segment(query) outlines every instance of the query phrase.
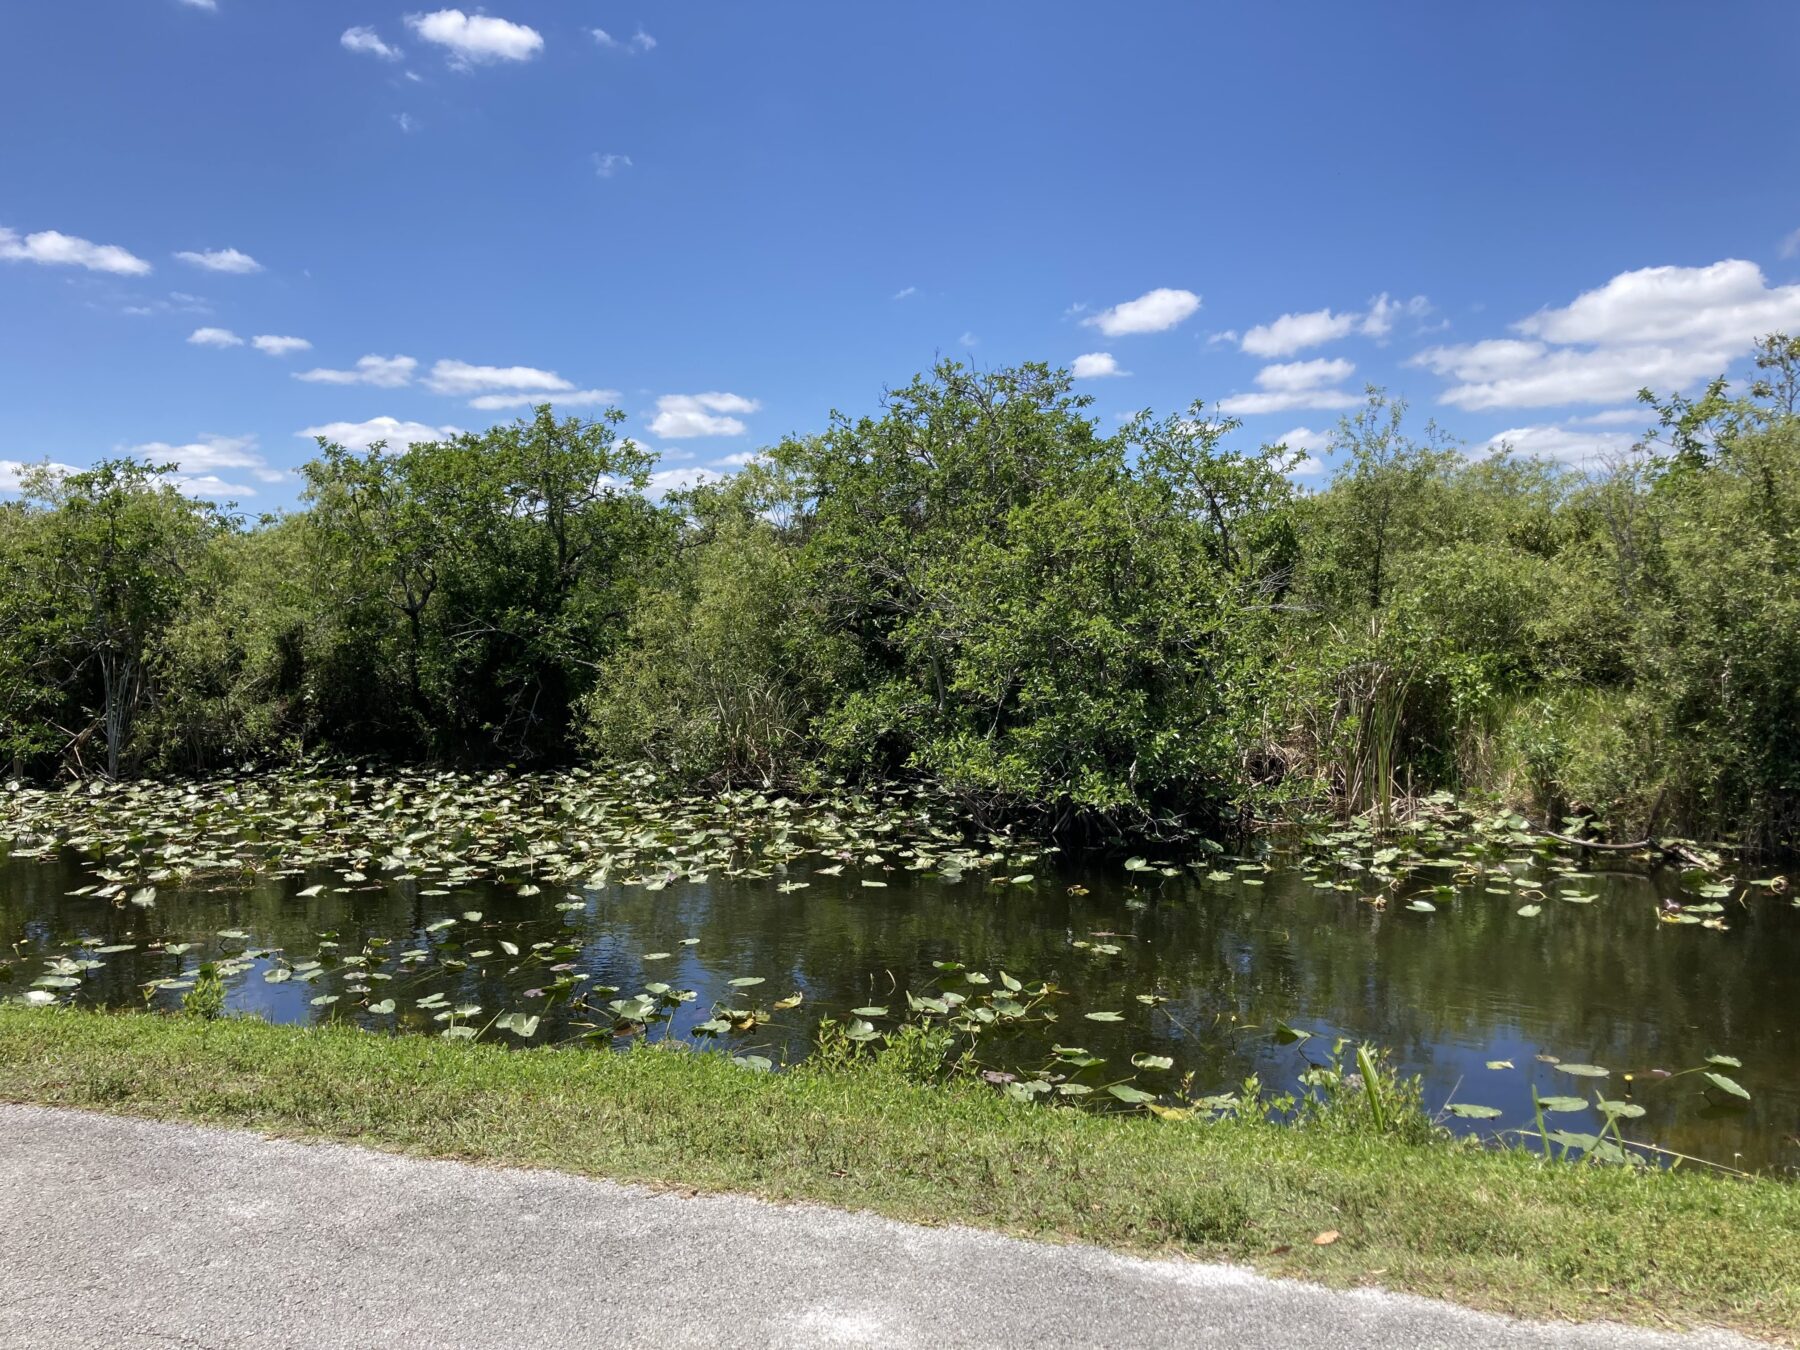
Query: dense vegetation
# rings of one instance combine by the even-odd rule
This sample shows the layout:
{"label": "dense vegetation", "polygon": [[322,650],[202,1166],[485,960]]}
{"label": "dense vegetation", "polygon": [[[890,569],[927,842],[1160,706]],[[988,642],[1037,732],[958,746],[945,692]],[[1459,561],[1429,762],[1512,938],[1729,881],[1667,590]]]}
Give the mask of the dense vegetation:
{"label": "dense vegetation", "polygon": [[1491,792],[1537,813],[1591,816],[1613,834],[1739,835],[1750,848],[1792,847],[1800,830],[1800,339],[1764,341],[1753,386],[1652,403],[1659,428],[1628,461],[1595,474],[1503,453],[1473,458],[1431,428],[1418,437],[1380,391],[1336,430],[1337,468],[1319,491],[1296,487],[1288,448],[1234,449],[1236,425],[1203,408],[1103,432],[1065,374],[1035,365],[983,373],[949,362],[886,397],[879,412],[773,446],[736,477],[654,503],[644,497],[653,457],[616,431],[621,413],[586,422],[552,415],[392,453],[322,446],[307,468],[303,509],[254,521],[181,494],[169,469],[115,460],[74,475],[35,470],[0,518],[0,748],[19,775],[170,772],[329,751],[413,759],[550,763],[584,754],[652,762],[698,784],[924,777],[952,791],[976,814],[1093,831],[1254,820],[1296,808],[1387,809],[1399,793]]}

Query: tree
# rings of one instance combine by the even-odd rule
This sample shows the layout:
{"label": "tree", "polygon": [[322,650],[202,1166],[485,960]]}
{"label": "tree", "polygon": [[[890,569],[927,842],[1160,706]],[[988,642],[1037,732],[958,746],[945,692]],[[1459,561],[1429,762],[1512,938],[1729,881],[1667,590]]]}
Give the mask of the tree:
{"label": "tree", "polygon": [[45,466],[29,471],[21,485],[25,501],[41,510],[32,567],[47,599],[47,622],[59,648],[66,684],[92,673],[98,680],[97,723],[106,744],[106,774],[117,778],[137,711],[146,694],[152,646],[181,608],[193,582],[193,567],[211,539],[234,523],[209,503],[190,500],[169,479],[173,466],[149,466],[133,460],[110,459],[80,473],[61,474]]}

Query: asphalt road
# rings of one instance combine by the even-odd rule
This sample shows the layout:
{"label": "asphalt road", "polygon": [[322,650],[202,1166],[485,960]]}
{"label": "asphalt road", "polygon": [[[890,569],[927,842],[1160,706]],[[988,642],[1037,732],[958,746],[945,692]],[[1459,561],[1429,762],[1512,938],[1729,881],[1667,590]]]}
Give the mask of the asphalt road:
{"label": "asphalt road", "polygon": [[1523,1324],[1413,1298],[1272,1281],[1235,1267],[1124,1258],[1093,1249],[1034,1244],[956,1228],[921,1228],[858,1214],[724,1197],[689,1197],[554,1174],[408,1159],[372,1151],[27,1107],[0,1106],[0,1347],[452,1347],[1001,1346],[1342,1347],[1707,1349],[1750,1345],[1728,1335],[1666,1336],[1609,1327]]}

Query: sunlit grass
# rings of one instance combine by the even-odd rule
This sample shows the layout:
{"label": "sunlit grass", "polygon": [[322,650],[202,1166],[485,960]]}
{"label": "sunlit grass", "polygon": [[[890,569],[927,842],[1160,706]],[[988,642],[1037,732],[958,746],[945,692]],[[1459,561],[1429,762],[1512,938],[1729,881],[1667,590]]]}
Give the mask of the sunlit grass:
{"label": "sunlit grass", "polygon": [[1236,1122],[1168,1121],[1016,1105],[975,1084],[921,1085],[878,1065],[752,1073],[721,1055],[648,1048],[625,1052],[516,1050],[351,1029],[0,1007],[0,1098],[352,1141],[400,1151],[866,1209],[901,1219],[972,1224],[1019,1234],[1251,1262],[1266,1270],[1344,1284],[1378,1284],[1525,1315],[1717,1324],[1781,1335],[1800,1325],[1800,1188],[1784,1182],[1581,1167],[1445,1141],[1408,1144],[1392,1137]]}

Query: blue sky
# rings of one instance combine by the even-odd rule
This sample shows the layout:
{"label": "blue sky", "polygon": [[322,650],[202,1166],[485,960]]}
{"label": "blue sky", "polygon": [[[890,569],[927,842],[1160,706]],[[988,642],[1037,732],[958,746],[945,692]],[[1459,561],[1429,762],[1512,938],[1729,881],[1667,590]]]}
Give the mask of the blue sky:
{"label": "blue sky", "polygon": [[618,4],[608,0],[497,0],[490,10],[409,8],[375,0],[36,0],[8,7],[0,60],[0,483],[28,460],[81,464],[124,450],[179,462],[195,489],[261,510],[290,503],[316,427],[354,444],[487,426],[546,396],[574,410],[615,400],[676,482],[823,423],[832,407],[858,413],[939,356],[1076,365],[1102,419],[1204,399],[1244,416],[1247,436],[1314,447],[1367,381],[1387,386],[1476,447],[1507,431],[1520,446],[1579,461],[1626,445],[1646,421],[1631,399],[1639,385],[1687,389],[1741,359],[1759,332],[1800,329],[1800,148],[1787,98],[1800,45],[1800,4],[1254,4]]}

